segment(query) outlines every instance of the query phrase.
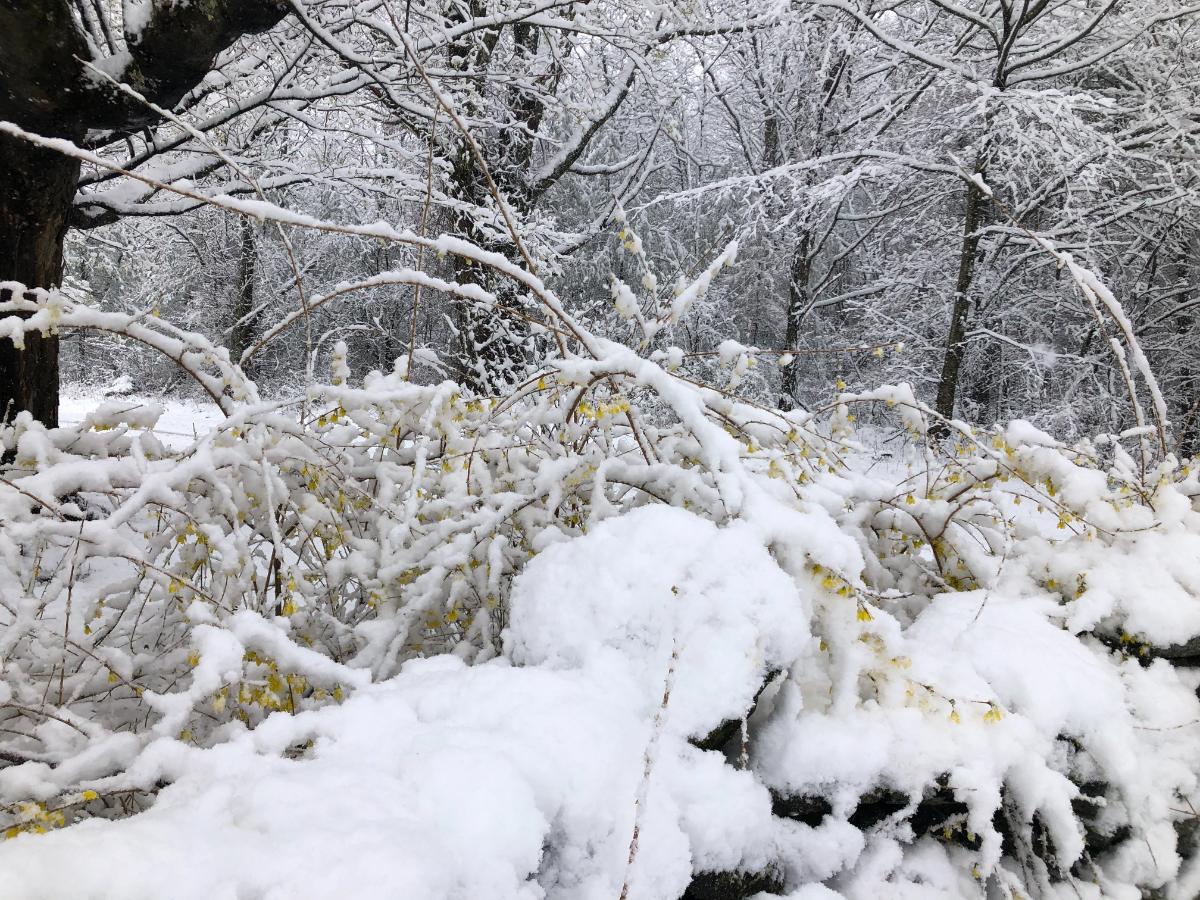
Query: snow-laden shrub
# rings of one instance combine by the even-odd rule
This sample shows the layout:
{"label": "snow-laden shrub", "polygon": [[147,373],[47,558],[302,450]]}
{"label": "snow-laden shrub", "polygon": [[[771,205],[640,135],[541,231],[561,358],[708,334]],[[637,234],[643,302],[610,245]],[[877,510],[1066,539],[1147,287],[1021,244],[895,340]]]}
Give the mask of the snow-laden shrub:
{"label": "snow-laden shrub", "polygon": [[[24,898],[72,896],[210,898],[231,887],[239,897],[261,885],[268,897],[332,897],[351,887],[357,897],[510,897],[617,897],[627,876],[630,835],[637,822],[641,847],[630,874],[641,896],[676,896],[688,887],[694,862],[716,868],[765,868],[773,861],[778,823],[771,815],[769,793],[752,776],[687,743],[687,730],[708,728],[745,708],[766,671],[798,653],[808,635],[795,616],[796,588],[746,527],[719,528],[693,514],[659,505],[603,522],[581,540],[565,542],[540,555],[520,577],[509,641],[527,664],[516,668],[503,659],[468,667],[450,655],[408,662],[397,677],[356,689],[344,702],[311,715],[276,715],[255,729],[227,735],[213,751],[166,739],[152,744],[104,792],[153,779],[172,781],[148,812],[114,823],[91,820],[53,834],[7,844],[0,882]],[[625,642],[626,623],[612,616],[606,552],[641,546],[647,556],[665,533],[679,538],[649,578],[622,586],[655,626],[639,629],[643,641]],[[684,726],[673,716],[656,739],[652,733],[667,679],[672,683],[670,708],[699,697],[717,675],[722,697]],[[123,846],[100,868],[80,873],[78,837]],[[781,630],[760,653],[758,627],[769,620]],[[654,785],[642,787],[647,746],[652,745]],[[299,759],[279,759],[291,748],[307,745]],[[532,664],[544,654],[556,655],[552,664]],[[566,615],[545,616],[545,602]],[[646,796],[640,814],[633,798]]]}
{"label": "snow-laden shrub", "polygon": [[[330,382],[289,403],[263,403],[220,349],[157,320],[142,322],[96,312],[52,294],[34,316],[16,322],[25,329],[53,323],[123,332],[179,360],[224,408],[226,420],[182,451],[168,451],[149,429],[162,409],[133,400],[108,400],[76,427],[47,430],[24,414],[0,433],[8,457],[0,534],[3,601],[12,618],[3,629],[5,702],[14,719],[1,740],[9,761],[30,761],[0,775],[4,800],[51,797],[80,779],[120,770],[147,741],[166,736],[204,744],[222,740],[236,721],[251,727],[275,710],[293,713],[338,702],[355,686],[394,674],[407,658],[446,652],[481,661],[498,652],[511,579],[533,555],[635,505],[666,502],[725,522],[760,489],[741,461],[742,453],[809,479],[827,453],[824,439],[709,391],[697,391],[627,350],[615,346],[601,359],[561,361],[503,400],[467,396],[455,384],[417,385],[396,373],[373,372],[352,386],[341,349],[334,352]],[[92,761],[75,774],[61,762],[80,754]]]}
{"label": "snow-laden shrub", "polygon": [[[1200,519],[1196,473],[1108,437],[1069,448],[1021,423],[986,432],[959,426],[930,444],[928,413],[904,386],[839,398],[825,411],[780,414],[686,380],[626,348],[590,338],[591,356],[559,358],[500,401],[376,372],[355,380],[336,351],[330,379],[289,403],[263,402],[217,349],[161,323],[119,322],[55,299],[52,325],[108,326],[165,349],[198,376],[227,412],[225,422],[183,449],[170,451],[149,432],[156,410],[111,399],[79,426],[48,431],[24,416],[0,433],[9,464],[0,483],[0,754],[7,834],[0,871],[23,897],[81,853],[146,847],[127,867],[43,896],[162,896],[161,872],[194,871],[198,890],[331,896],[330,864],[366,867],[362,896],[678,897],[692,877],[730,879],[748,890],[875,896],[1136,896],[1143,890],[1188,897],[1200,880],[1191,825],[1199,802],[1196,677],[1179,663],[1200,654]],[[891,414],[914,438],[907,471],[862,472],[856,416]],[[480,881],[451,876],[454,848],[468,846],[485,865]],[[215,848],[181,858],[177,846],[201,833]],[[316,849],[344,839],[357,849],[332,863]],[[386,873],[372,859],[410,843]],[[119,823],[61,825],[151,809]],[[275,846],[293,848],[267,866],[260,858]]]}

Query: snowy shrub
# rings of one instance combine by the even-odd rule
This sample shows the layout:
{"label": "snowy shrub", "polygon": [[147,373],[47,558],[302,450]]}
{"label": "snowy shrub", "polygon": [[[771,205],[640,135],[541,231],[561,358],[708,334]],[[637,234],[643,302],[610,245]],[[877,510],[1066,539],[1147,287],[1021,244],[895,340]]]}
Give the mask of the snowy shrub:
{"label": "snowy shrub", "polygon": [[[1200,521],[1197,472],[1149,452],[1145,429],[1067,447],[1020,421],[991,431],[937,422],[905,385],[840,396],[824,410],[778,413],[692,381],[623,346],[580,332],[586,354],[558,356],[503,398],[474,396],[455,384],[417,385],[402,370],[353,376],[338,345],[327,381],[288,401],[263,401],[220,349],[162,322],[96,312],[56,294],[25,301],[30,318],[0,320],[16,340],[29,328],[105,328],[167,353],[223,407],[224,422],[181,449],[167,449],[151,431],[160,410],[134,399],[108,399],[78,426],[48,430],[24,415],[0,431],[7,466],[0,484],[0,755],[7,842],[0,849],[0,893],[15,896],[332,896],[349,866],[361,896],[497,897],[740,896],[763,890],[795,896],[1121,896],[1194,894],[1200,875],[1196,845],[1198,678],[1181,663],[1200,655]],[[891,416],[912,438],[907,457],[874,474],[864,465],[857,418]],[[91,851],[122,862],[114,871],[79,873],[69,862]],[[728,364],[746,366],[754,351],[739,347]]]}

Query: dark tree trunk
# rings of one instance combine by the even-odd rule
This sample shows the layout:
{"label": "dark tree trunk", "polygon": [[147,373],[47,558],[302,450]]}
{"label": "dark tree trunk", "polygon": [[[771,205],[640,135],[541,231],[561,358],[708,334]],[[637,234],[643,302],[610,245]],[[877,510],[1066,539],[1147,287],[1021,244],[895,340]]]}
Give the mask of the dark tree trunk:
{"label": "dark tree trunk", "polygon": [[[79,174],[79,162],[0,133],[0,281],[17,281],[30,288],[52,288],[60,283],[63,271],[63,245],[67,227],[67,217]],[[58,336],[35,333],[26,335],[24,350],[18,350],[10,340],[0,340],[0,419],[11,420],[17,412],[28,411],[47,427],[57,427],[59,390]]]}
{"label": "dark tree trunk", "polygon": [[[798,347],[800,340],[800,328],[803,318],[807,315],[811,301],[810,279],[811,273],[811,262],[809,254],[810,234],[806,229],[801,234],[794,249],[791,263],[785,338],[785,348],[790,351]],[[781,390],[780,405],[785,410],[795,409],[800,385],[800,361],[795,359],[783,369]]]}
{"label": "dark tree trunk", "polygon": [[949,331],[941,376],[938,385],[936,411],[947,419],[953,418],[957,392],[966,351],[966,331],[971,308],[970,292],[980,240],[979,230],[986,198],[982,189],[972,181],[966,191],[963,235]]}
{"label": "dark tree trunk", "polygon": [[[454,322],[458,343],[458,376],[461,383],[475,393],[486,395],[499,393],[515,380],[524,365],[523,342],[512,334],[521,335],[521,329],[512,327],[514,322],[524,324],[502,309],[481,307],[464,301],[455,306]],[[515,293],[510,282],[479,263],[456,257],[454,261],[454,279],[461,284],[477,285],[495,294],[500,303],[510,307],[515,304]],[[459,197],[476,204],[482,204],[487,192],[475,160],[466,146],[460,145],[451,176],[452,189]],[[487,249],[504,253],[507,248],[490,246],[469,214],[460,214],[455,221],[455,232]]]}
{"label": "dark tree trunk", "polygon": [[[458,305],[454,320],[459,342],[459,378],[466,387],[481,395],[495,395],[524,378],[538,345],[526,319],[536,314],[514,282],[477,263],[460,259],[455,262],[455,278],[459,283],[479,285],[497,296],[498,307],[484,308],[465,303]],[[496,184],[512,211],[519,216],[529,213],[532,200],[526,178],[532,157],[534,137],[544,112],[544,102],[532,95],[513,90],[508,93],[506,104],[513,123],[490,144],[480,139],[480,146]],[[479,97],[483,95],[483,73],[487,71],[501,34],[498,30],[485,30],[478,36],[470,36],[452,45],[449,65],[464,72],[474,68]],[[490,200],[490,188],[472,150],[460,141],[451,174],[452,193],[475,206],[485,206]],[[469,214],[462,214],[455,220],[455,232],[487,250],[505,255],[516,264],[521,262],[517,249],[506,242],[495,242],[482,233]],[[517,24],[512,31],[518,54],[532,61],[540,39],[540,28]],[[470,0],[470,15],[485,16],[488,6],[480,0]],[[468,104],[467,113],[478,112]]]}
{"label": "dark tree trunk", "polygon": [[[937,389],[936,410],[944,419],[933,424],[932,432],[935,437],[944,437],[950,432],[945,421],[953,418],[957,394],[967,350],[967,324],[972,311],[971,290],[974,278],[986,206],[990,197],[981,186],[985,181],[991,151],[994,113],[989,105],[985,110],[982,148],[976,157],[973,169],[975,178],[968,182],[965,195],[963,234],[949,330],[942,370]],[[997,67],[992,86],[998,93],[1006,89],[1005,49]],[[1017,33],[1009,29],[1021,27],[1019,21],[1015,26],[1005,16],[1005,46],[1010,49]]]}
{"label": "dark tree trunk", "polygon": [[[813,300],[812,283],[815,258],[821,248],[813,246],[815,224],[805,216],[800,218],[800,231],[796,237],[789,266],[789,278],[785,333],[785,349],[792,352],[799,347],[803,320],[811,311]],[[797,110],[792,130],[796,134],[812,134],[812,141],[806,152],[809,160],[820,158],[826,151],[828,143],[824,134],[826,117],[834,102],[837,87],[847,72],[850,57],[842,51],[828,61],[818,102],[815,106],[815,121],[809,124],[803,120],[803,108]],[[760,79],[759,84],[760,96],[767,110],[764,126],[764,169],[770,169],[784,164],[784,153],[781,137],[781,122],[777,111],[770,106],[768,86]],[[779,405],[783,410],[792,410],[798,406],[801,370],[799,360],[794,360],[782,371]],[[811,187],[815,180],[813,172],[809,171],[802,175],[804,188]]]}
{"label": "dark tree trunk", "polygon": [[242,217],[239,222],[239,251],[236,296],[232,313],[233,323],[230,330],[228,344],[231,361],[239,365],[242,354],[253,344],[255,336],[255,287],[256,249],[253,222],[247,217]]}
{"label": "dark tree trunk", "polygon": [[[158,121],[158,113],[93,76],[84,64],[96,55],[77,22],[77,9],[67,0],[0,0],[0,119],[41,135],[77,141],[90,131],[108,132],[110,138]],[[152,0],[138,31],[125,35],[122,65],[116,76],[162,107],[173,107],[208,73],[218,53],[242,35],[269,29],[289,10],[284,0],[199,0],[187,3]],[[58,286],[63,271],[63,246],[81,165],[77,161],[8,135],[0,135],[0,280],[17,281],[32,289]],[[59,384],[57,336],[26,335],[25,348],[18,351],[10,341],[0,341],[0,419],[27,410],[47,426],[56,426]],[[104,14],[105,4],[96,4],[97,13]]]}
{"label": "dark tree trunk", "polygon": [[[1180,414],[1175,418],[1178,423],[1177,438],[1177,453],[1180,457],[1189,458],[1200,454],[1200,374],[1195,363],[1194,354],[1185,354],[1179,381],[1181,390],[1178,399]],[[1200,247],[1200,235],[1193,235],[1185,244],[1186,250],[1171,268],[1169,283],[1196,284],[1195,275],[1192,268],[1198,257],[1196,252]],[[1189,309],[1175,320],[1175,331],[1178,336],[1178,346],[1186,347],[1192,345],[1192,338],[1197,326],[1197,316]],[[1180,298],[1181,305],[1194,301],[1198,293],[1193,289]]]}

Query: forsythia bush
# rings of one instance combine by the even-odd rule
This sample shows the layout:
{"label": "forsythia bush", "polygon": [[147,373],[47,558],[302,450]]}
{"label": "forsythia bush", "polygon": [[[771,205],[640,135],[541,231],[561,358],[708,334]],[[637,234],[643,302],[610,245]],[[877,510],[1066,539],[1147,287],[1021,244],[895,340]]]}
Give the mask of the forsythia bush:
{"label": "forsythia bush", "polygon": [[[745,722],[712,744],[771,790],[777,814],[826,837],[824,856],[780,860],[777,887],[844,877],[851,887],[866,842],[886,839],[916,852],[934,845],[969,883],[1014,897],[1055,890],[1172,890],[1197,879],[1194,802],[1199,804],[1196,679],[1182,664],[1200,655],[1200,522],[1197,471],[1149,451],[1144,430],[1066,447],[1022,422],[986,431],[934,423],[906,385],[835,398],[825,410],[781,414],[688,379],[670,350],[654,358],[596,339],[591,356],[556,360],[503,398],[471,396],[454,384],[417,385],[398,372],[353,377],[338,346],[327,382],[288,402],[263,401],[219,349],[163,323],[122,321],[55,296],[42,299],[22,326],[105,327],[166,350],[199,378],[227,414],[222,424],[177,451],[166,448],[151,431],[161,409],[134,401],[108,400],[78,426],[47,430],[24,415],[0,429],[0,614],[0,794],[8,837],[58,828],[86,816],[114,817],[147,808],[159,786],[129,772],[153,740],[213,747],[265,721],[335,704],[415,658],[449,653],[476,664],[502,653],[512,581],[532,557],[640,505],[678,506],[720,525],[747,522],[800,589],[812,646],[784,671],[772,671]],[[876,470],[861,464],[874,431],[890,420],[907,434],[906,451]],[[754,351],[741,349],[726,364],[744,369]]]}

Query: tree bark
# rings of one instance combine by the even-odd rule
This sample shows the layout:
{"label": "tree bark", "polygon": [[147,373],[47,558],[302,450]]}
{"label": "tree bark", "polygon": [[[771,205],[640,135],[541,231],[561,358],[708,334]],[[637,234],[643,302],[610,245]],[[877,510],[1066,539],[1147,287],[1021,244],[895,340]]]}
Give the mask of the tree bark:
{"label": "tree bark", "polygon": [[[532,313],[514,282],[477,263],[456,258],[454,279],[463,284],[477,284],[495,295],[501,308],[482,308],[466,302],[457,307],[454,319],[459,345],[459,377],[464,386],[481,395],[496,395],[526,375],[534,339],[522,314]],[[534,137],[545,109],[541,102],[514,89],[505,98],[513,124],[489,144],[481,134],[476,137],[496,184],[516,215],[528,213],[531,195],[525,179],[532,155]],[[484,97],[484,80],[500,37],[499,29],[488,29],[458,41],[450,47],[449,66],[475,80],[478,98]],[[474,206],[485,206],[489,200],[489,186],[474,154],[464,141],[459,141],[451,172],[451,192]],[[482,232],[469,212],[456,216],[455,231],[487,250],[500,253],[519,264],[516,250],[505,242],[493,242]],[[534,26],[516,25],[512,34],[520,53],[530,60],[535,54],[541,32]],[[450,20],[454,22],[488,14],[488,5],[482,0],[470,0],[470,7],[461,7]],[[465,106],[469,114],[477,113],[476,100]]]}
{"label": "tree bark", "polygon": [[231,361],[238,364],[244,351],[254,342],[255,325],[253,313],[255,308],[256,248],[253,222],[244,216],[239,222],[239,250],[236,295],[232,313],[233,322],[229,334],[228,345]]}
{"label": "tree bark", "polygon": [[[0,119],[40,134],[77,142],[90,131],[113,137],[158,121],[158,113],[96,77],[84,62],[112,62],[99,59],[77,26],[68,0],[0,0]],[[138,31],[125,34],[126,56],[118,78],[161,107],[172,107],[209,72],[218,53],[243,34],[266,30],[282,19],[288,8],[283,0],[193,0],[187,3],[153,0],[147,17]],[[58,286],[63,273],[63,246],[81,165],[77,161],[9,136],[0,134],[0,280],[18,281],[32,289]],[[27,410],[46,426],[56,427],[59,388],[57,336],[28,335],[22,351],[8,341],[0,341],[0,419]]]}
{"label": "tree bark", "polygon": [[[79,162],[0,133],[0,245],[0,281],[17,281],[30,288],[52,288],[60,283],[63,271],[63,243],[67,228],[67,216],[78,180]],[[34,333],[26,336],[24,350],[18,350],[10,340],[0,340],[0,419],[11,420],[17,412],[26,410],[48,427],[58,426],[58,336]],[[0,300],[11,299],[6,293]]]}
{"label": "tree bark", "polygon": [[[813,272],[813,224],[802,218],[799,232],[794,243],[789,268],[789,280],[785,330],[785,349],[792,351],[799,347],[801,322],[809,314],[813,298],[811,283]],[[844,51],[827,61],[820,94],[814,110],[816,116],[811,124],[802,121],[802,111],[797,111],[793,127],[794,134],[812,134],[811,144],[807,149],[807,160],[818,159],[824,154],[828,143],[824,134],[826,117],[833,105],[837,87],[847,73],[850,58]],[[760,95],[766,108],[763,163],[765,169],[775,168],[784,162],[779,114],[770,105],[767,87],[760,78],[759,85]],[[798,359],[783,369],[779,405],[784,410],[797,409],[801,370]],[[812,170],[802,174],[804,188],[811,187],[815,180]]]}
{"label": "tree bark", "polygon": [[[809,256],[810,232],[806,229],[801,233],[794,249],[790,269],[787,313],[785,335],[785,348],[790,351],[798,347],[800,340],[800,327],[803,317],[807,314],[811,299],[810,283],[811,263]],[[798,406],[797,396],[799,391],[801,366],[799,360],[793,359],[790,365],[783,369],[779,406],[787,411]]]}
{"label": "tree bark", "polygon": [[957,392],[966,351],[966,330],[971,308],[970,290],[980,241],[979,228],[986,199],[983,190],[974,182],[970,182],[966,189],[963,238],[960,252],[958,273],[942,371],[937,390],[936,411],[947,420],[953,417]]}

